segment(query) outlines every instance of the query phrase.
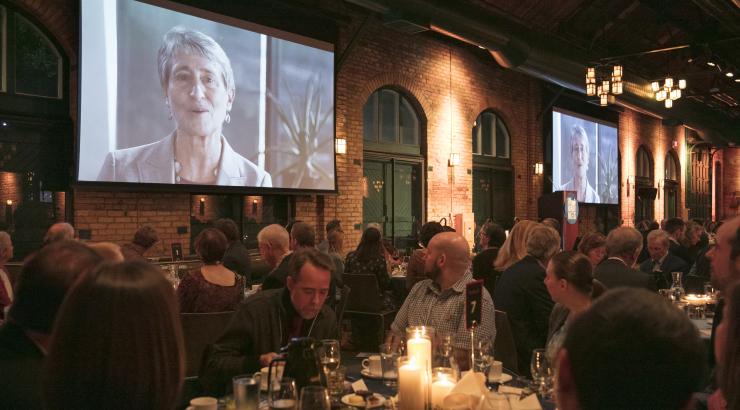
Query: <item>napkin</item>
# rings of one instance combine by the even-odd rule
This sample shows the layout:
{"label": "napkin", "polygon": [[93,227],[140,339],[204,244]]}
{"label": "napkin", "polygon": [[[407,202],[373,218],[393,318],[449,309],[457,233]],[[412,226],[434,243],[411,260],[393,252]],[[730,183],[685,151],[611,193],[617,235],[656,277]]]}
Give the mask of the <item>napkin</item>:
{"label": "napkin", "polygon": [[483,397],[488,391],[485,385],[485,377],[482,373],[478,373],[470,371],[465,374],[452,390],[450,394],[459,393],[470,396],[473,408],[477,408],[482,400]]}
{"label": "napkin", "polygon": [[532,394],[522,399],[521,396],[523,389],[501,385],[497,391],[501,394],[506,394],[509,399],[511,410],[542,410],[536,394]]}

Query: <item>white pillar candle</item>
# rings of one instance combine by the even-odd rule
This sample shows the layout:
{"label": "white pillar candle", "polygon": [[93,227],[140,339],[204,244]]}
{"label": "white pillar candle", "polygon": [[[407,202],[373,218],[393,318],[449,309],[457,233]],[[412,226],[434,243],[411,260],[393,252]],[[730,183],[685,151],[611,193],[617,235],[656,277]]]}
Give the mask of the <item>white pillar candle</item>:
{"label": "white pillar candle", "polygon": [[455,383],[444,375],[439,375],[437,380],[433,382],[431,388],[432,408],[435,409],[442,408],[445,397],[450,394],[455,385]]}
{"label": "white pillar candle", "polygon": [[427,363],[427,367],[431,365],[431,358],[432,344],[430,339],[417,334],[415,337],[408,340],[407,343],[407,348],[408,356],[416,361],[416,363]]}
{"label": "white pillar candle", "polygon": [[406,410],[425,410],[425,400],[426,396],[425,391],[426,379],[425,375],[426,371],[412,356],[407,359],[409,360],[399,359],[398,378],[399,392],[398,390],[399,408]]}

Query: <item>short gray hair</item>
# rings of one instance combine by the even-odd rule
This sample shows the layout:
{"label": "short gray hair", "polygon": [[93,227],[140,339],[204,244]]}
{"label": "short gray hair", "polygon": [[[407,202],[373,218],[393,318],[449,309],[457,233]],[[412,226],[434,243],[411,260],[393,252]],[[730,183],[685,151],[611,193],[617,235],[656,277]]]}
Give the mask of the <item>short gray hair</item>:
{"label": "short gray hair", "polygon": [[158,52],[158,70],[159,78],[162,88],[166,92],[169,81],[170,72],[172,67],[172,59],[177,52],[181,51],[188,54],[193,54],[203,56],[216,63],[220,66],[222,79],[227,92],[235,92],[235,82],[232,67],[229,59],[222,47],[211,37],[201,32],[195,30],[187,29],[181,26],[175,26],[166,33],[163,38],[163,42]]}
{"label": "short gray hair", "polygon": [[259,244],[265,244],[276,245],[280,247],[284,250],[288,250],[290,239],[288,231],[282,226],[278,224],[272,224],[265,227],[258,232],[257,239]]}
{"label": "short gray hair", "polygon": [[5,250],[11,247],[12,243],[10,235],[6,232],[4,231],[0,231],[0,250]]}
{"label": "short gray hair", "polygon": [[628,254],[631,255],[642,248],[643,240],[642,235],[635,228],[629,227],[618,227],[609,232],[606,243],[607,251],[609,256],[620,256]]}
{"label": "short gray hair", "polygon": [[530,231],[529,236],[526,242],[527,253],[532,256],[541,261],[547,261],[560,250],[560,237],[557,231],[551,227],[539,224]]}
{"label": "short gray hair", "polygon": [[664,245],[668,246],[670,241],[668,233],[662,230],[657,229],[649,232],[647,238],[648,243],[658,241]]}

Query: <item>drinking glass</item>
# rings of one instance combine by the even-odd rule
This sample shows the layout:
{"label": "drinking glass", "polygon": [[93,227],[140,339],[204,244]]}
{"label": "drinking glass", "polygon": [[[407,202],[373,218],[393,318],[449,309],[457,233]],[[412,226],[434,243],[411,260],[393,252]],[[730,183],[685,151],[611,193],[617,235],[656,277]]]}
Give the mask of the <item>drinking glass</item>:
{"label": "drinking glass", "polygon": [[531,363],[531,369],[532,378],[536,385],[538,390],[542,395],[546,395],[549,386],[552,380],[553,372],[552,366],[547,357],[546,349],[534,349],[532,354]]}
{"label": "drinking glass", "polygon": [[320,354],[320,359],[325,375],[328,375],[332,371],[336,370],[341,362],[341,356],[340,343],[338,340],[330,339],[321,340],[322,346]]}
{"label": "drinking glass", "polygon": [[300,398],[299,410],[331,410],[331,405],[329,395],[326,388],[319,386],[307,386],[302,388]]}
{"label": "drinking glass", "polygon": [[233,392],[236,410],[259,410],[260,378],[260,374],[257,373],[258,378],[251,375],[241,375],[233,377]]}
{"label": "drinking glass", "polygon": [[487,341],[477,341],[474,343],[473,358],[473,365],[472,369],[476,372],[480,372],[487,378],[492,364],[494,360],[493,351],[493,347],[491,343]]}
{"label": "drinking glass", "polygon": [[269,392],[269,406],[271,410],[296,410],[297,400],[297,395],[295,379],[286,377],[281,380],[274,390]]}
{"label": "drinking glass", "polygon": [[379,351],[381,358],[381,367],[383,382],[386,386],[392,387],[397,385],[397,358],[400,357],[398,350],[394,348],[393,344],[389,343],[384,343],[379,346]]}
{"label": "drinking glass", "polygon": [[346,368],[343,366],[338,366],[335,371],[330,371],[327,375],[327,385],[330,395],[334,398],[339,398],[344,392],[344,383],[346,376]]}

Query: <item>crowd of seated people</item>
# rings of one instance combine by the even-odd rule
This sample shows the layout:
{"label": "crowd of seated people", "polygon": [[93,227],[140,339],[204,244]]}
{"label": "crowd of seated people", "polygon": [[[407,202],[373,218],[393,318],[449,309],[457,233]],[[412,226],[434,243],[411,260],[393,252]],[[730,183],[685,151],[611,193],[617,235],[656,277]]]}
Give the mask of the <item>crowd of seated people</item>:
{"label": "crowd of seated people", "polygon": [[[265,227],[257,237],[261,255],[283,282],[244,299],[244,276],[224,266],[224,256],[231,244],[221,229],[207,228],[197,236],[194,247],[204,266],[185,273],[176,290],[162,269],[144,261],[125,261],[117,244],[77,242],[65,223],[51,227],[44,246],[26,259],[14,284],[3,267],[12,257],[12,243],[8,234],[0,232],[0,295],[5,319],[0,326],[0,408],[84,408],[173,409],[181,396],[185,364],[180,312],[236,311],[217,341],[205,349],[199,380],[206,393],[222,396],[234,375],[257,371],[269,363],[294,335],[333,340],[340,337],[335,307],[325,302],[332,297],[337,266],[331,254],[341,258],[343,237],[340,226],[326,229],[326,252],[316,248],[313,227],[296,223],[290,232],[278,224]],[[557,370],[556,401],[560,409],[738,409],[740,403],[740,217],[733,218],[708,235],[701,224],[670,221],[645,234],[624,225],[604,234],[584,235],[577,250],[562,250],[559,232],[546,224],[520,219],[500,244],[500,227],[490,223],[483,232],[482,266],[502,273],[490,290],[484,288],[477,338],[493,343],[497,335],[494,308],[506,312],[511,325],[520,372],[526,377],[533,349],[545,348]],[[461,369],[468,368],[471,342],[464,315],[465,288],[475,275],[471,246],[463,236],[428,223],[424,250],[416,262],[419,276],[389,327],[390,341],[400,340],[407,326],[426,325],[450,336]],[[676,270],[689,277],[704,262],[719,298],[713,322],[709,353],[688,316],[657,295],[656,289],[667,285],[665,273]],[[374,276],[382,292],[392,280],[382,233],[373,226],[364,230],[358,249],[346,256],[341,273],[365,273]],[[676,242],[685,249],[698,248],[692,261],[681,258],[691,251],[670,251]],[[708,380],[706,368],[717,360],[713,378]],[[645,239],[649,257],[638,264]],[[492,246],[498,249],[495,259],[486,253]]]}

